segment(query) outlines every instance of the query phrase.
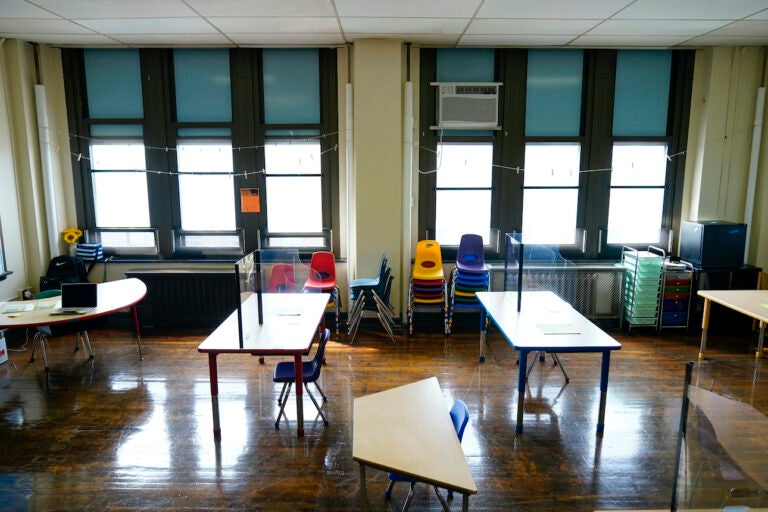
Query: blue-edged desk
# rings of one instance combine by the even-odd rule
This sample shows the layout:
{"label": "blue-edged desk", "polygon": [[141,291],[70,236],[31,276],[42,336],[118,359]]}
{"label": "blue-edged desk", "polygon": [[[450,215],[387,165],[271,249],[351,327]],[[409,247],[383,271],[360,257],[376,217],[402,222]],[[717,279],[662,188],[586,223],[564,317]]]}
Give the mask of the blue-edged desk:
{"label": "blue-edged desk", "polygon": [[555,353],[598,352],[602,354],[602,361],[600,385],[600,402],[597,429],[598,435],[603,432],[608,379],[611,351],[621,349],[620,344],[578,312],[569,304],[552,292],[546,291],[528,291],[521,294],[522,305],[521,312],[517,310],[518,292],[478,292],[476,295],[482,306],[481,313],[480,362],[485,360],[486,332],[486,315],[492,319],[502,334],[512,347],[520,353],[518,373],[518,402],[516,432],[523,433],[523,409],[525,393],[527,360],[528,353],[540,351]]}
{"label": "blue-edged desk", "polygon": [[[217,356],[222,353],[263,355],[282,355],[295,357],[295,390],[297,409],[298,437],[304,436],[303,419],[303,392],[302,357],[309,353],[319,325],[322,320],[330,295],[326,293],[287,293],[283,294],[265,293],[263,297],[263,324],[259,324],[255,315],[248,316],[249,320],[243,327],[243,342],[241,347],[238,323],[238,312],[234,312],[209,336],[198,347],[199,352],[208,354],[214,428],[214,437],[218,442],[221,438],[221,432],[218,401],[218,387]],[[253,294],[241,305],[245,309],[253,309],[257,299],[257,295]]]}

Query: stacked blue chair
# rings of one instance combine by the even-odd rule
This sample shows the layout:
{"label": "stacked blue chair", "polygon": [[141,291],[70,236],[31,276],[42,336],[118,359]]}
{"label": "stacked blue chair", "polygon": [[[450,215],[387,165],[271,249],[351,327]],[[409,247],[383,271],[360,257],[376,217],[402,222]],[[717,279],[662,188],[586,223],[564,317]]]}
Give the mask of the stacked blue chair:
{"label": "stacked blue chair", "polygon": [[432,240],[423,240],[418,242],[415,255],[415,262],[409,286],[409,296],[407,313],[409,325],[409,335],[413,334],[413,311],[418,308],[433,309],[440,308],[443,314],[443,332],[447,335],[447,288],[442,265],[442,259],[439,242]]}
{"label": "stacked blue chair", "polygon": [[489,268],[485,262],[483,241],[481,236],[476,234],[464,234],[461,238],[457,255],[456,266],[452,273],[449,300],[448,335],[450,334],[453,321],[454,308],[469,308],[478,309],[480,306],[476,296],[476,292],[489,290],[490,275]]}
{"label": "stacked blue chair", "polygon": [[395,315],[389,304],[389,299],[393,277],[391,273],[391,268],[387,266],[388,261],[387,254],[383,253],[381,260],[378,276],[370,278],[360,278],[350,281],[350,301],[352,305],[348,314],[348,333],[350,337],[350,344],[354,343],[356,335],[364,314],[368,312],[375,313],[380,323],[388,334],[393,344],[395,343],[394,337]]}

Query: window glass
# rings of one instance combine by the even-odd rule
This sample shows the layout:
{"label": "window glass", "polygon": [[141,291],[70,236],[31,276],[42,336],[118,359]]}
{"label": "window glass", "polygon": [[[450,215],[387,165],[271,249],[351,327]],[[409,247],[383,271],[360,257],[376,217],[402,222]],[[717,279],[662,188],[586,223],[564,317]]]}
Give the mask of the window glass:
{"label": "window glass", "polygon": [[[132,143],[92,143],[90,147],[93,185],[96,226],[100,228],[125,227],[150,227],[145,157],[144,145]],[[142,172],[124,172],[136,170]]]}
{"label": "window glass", "polygon": [[177,144],[177,153],[179,174],[179,200],[181,215],[181,228],[185,231],[221,231],[234,230],[236,226],[235,217],[235,208],[232,148],[230,142],[185,142]]}
{"label": "window glass", "polygon": [[229,51],[224,49],[175,49],[174,54],[174,77],[176,100],[176,110],[177,120],[183,122],[227,122],[232,120],[230,75],[229,62]]}
{"label": "window glass", "polygon": [[667,159],[667,145],[663,143],[615,143],[613,150],[607,243],[615,244],[656,243],[660,241],[661,233]]}
{"label": "window glass", "polygon": [[84,54],[84,60],[88,105],[88,117],[93,118],[143,118],[143,106],[139,54],[138,50],[120,49],[85,49]]}
{"label": "window glass", "polygon": [[319,55],[317,49],[263,49],[264,110],[265,122],[269,124],[315,124],[320,122],[320,94]]}
{"label": "window glass", "polygon": [[529,50],[527,76],[525,133],[529,136],[577,136],[580,132],[583,62],[583,52],[579,50]]}
{"label": "window glass", "polygon": [[436,188],[435,239],[444,245],[458,245],[462,234],[473,233],[481,235],[486,246],[490,243],[491,201],[493,143],[442,143],[438,145]]}
{"label": "window glass", "polygon": [[266,144],[265,151],[267,193],[267,230],[272,233],[310,233],[322,231],[321,150],[319,141],[274,141]]}
{"label": "window glass", "polygon": [[633,50],[620,50],[617,55],[616,79],[614,105],[613,130],[614,135],[638,136],[642,135],[653,136],[664,136],[667,132],[667,125],[672,55],[671,51]]}
{"label": "window glass", "polygon": [[576,229],[580,158],[580,143],[528,143],[525,150],[525,160],[522,233],[524,237],[523,243],[552,244],[574,244],[576,240]]}

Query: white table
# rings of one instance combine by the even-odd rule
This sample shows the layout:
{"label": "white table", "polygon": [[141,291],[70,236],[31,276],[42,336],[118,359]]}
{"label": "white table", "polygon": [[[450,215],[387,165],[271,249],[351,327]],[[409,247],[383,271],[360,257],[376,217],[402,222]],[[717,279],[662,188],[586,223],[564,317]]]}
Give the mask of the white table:
{"label": "white table", "polygon": [[[214,437],[217,441],[221,439],[221,432],[218,401],[218,375],[216,357],[222,353],[261,355],[284,355],[294,357],[298,436],[304,436],[303,419],[303,392],[302,357],[309,353],[329,299],[329,293],[287,293],[283,294],[265,293],[263,297],[263,323],[259,325],[256,314],[245,315],[244,318],[249,319],[243,326],[243,345],[240,344],[238,313],[234,312],[209,336],[198,347],[199,352],[208,354],[214,428]],[[257,297],[254,293],[241,306],[244,311],[254,311]]]}
{"label": "white table", "polygon": [[51,309],[61,306],[61,296],[44,299],[0,303],[0,312],[4,311],[7,306],[17,307],[32,306],[33,310],[7,314],[0,314],[0,329],[33,327],[66,324],[85,321],[111,314],[122,309],[131,308],[136,333],[140,359],[143,359],[140,334],[140,328],[137,312],[135,305],[143,299],[147,291],[146,285],[140,280],[135,278],[129,278],[97,284],[97,307],[85,314],[63,315],[50,315]]}
{"label": "white table", "polygon": [[486,331],[486,314],[493,320],[505,338],[514,349],[520,352],[518,374],[518,402],[516,432],[522,434],[527,362],[528,353],[541,351],[555,353],[595,352],[602,354],[600,388],[600,402],[597,429],[598,435],[603,433],[608,379],[611,351],[620,349],[622,345],[583,316],[569,304],[550,291],[528,291],[521,294],[522,308],[518,311],[518,292],[477,292],[477,297],[482,306],[481,313],[480,361],[485,361]]}
{"label": "white table", "polygon": [[468,499],[470,494],[476,494],[477,490],[450,416],[450,407],[446,405],[436,377],[431,378],[354,399],[353,447],[353,459],[360,464],[360,481],[363,510],[368,510],[365,470],[366,466],[411,477],[417,481],[462,493],[464,511],[468,511]]}
{"label": "white table", "polygon": [[763,357],[763,345],[766,323],[768,323],[768,290],[699,290],[698,295],[704,298],[702,321],[702,334],[700,346],[699,359],[705,356],[708,329],[710,317],[711,303],[714,302],[751,317],[759,321],[759,336],[756,357]]}

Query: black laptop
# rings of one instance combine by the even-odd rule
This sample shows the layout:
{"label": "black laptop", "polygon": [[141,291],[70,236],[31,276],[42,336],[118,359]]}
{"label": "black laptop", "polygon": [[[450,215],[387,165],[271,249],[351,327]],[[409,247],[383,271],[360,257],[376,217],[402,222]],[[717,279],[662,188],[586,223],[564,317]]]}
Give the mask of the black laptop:
{"label": "black laptop", "polygon": [[61,307],[53,309],[51,315],[86,314],[96,308],[97,304],[97,283],[63,283],[61,286]]}

